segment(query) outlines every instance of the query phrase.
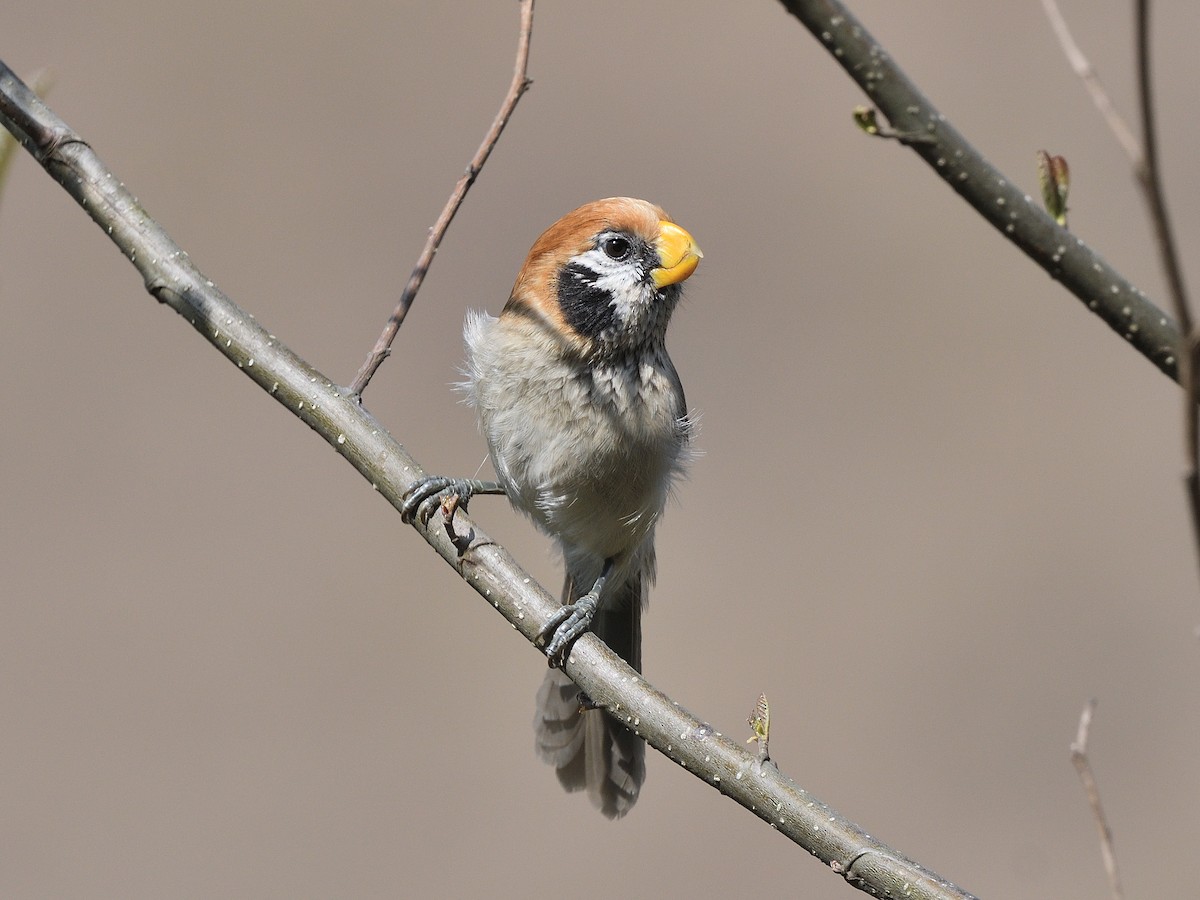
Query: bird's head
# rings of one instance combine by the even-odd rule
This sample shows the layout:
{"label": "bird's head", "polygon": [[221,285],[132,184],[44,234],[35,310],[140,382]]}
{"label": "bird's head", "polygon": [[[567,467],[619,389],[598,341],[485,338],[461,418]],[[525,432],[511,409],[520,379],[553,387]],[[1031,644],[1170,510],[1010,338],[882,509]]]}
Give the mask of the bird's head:
{"label": "bird's head", "polygon": [[589,203],[569,213],[544,232],[534,244],[518,277],[504,312],[534,316],[551,326],[562,338],[584,355],[623,353],[662,343],[671,314],[681,294],[681,283],[692,274],[703,254],[691,236],[656,205],[632,198],[610,198]]}

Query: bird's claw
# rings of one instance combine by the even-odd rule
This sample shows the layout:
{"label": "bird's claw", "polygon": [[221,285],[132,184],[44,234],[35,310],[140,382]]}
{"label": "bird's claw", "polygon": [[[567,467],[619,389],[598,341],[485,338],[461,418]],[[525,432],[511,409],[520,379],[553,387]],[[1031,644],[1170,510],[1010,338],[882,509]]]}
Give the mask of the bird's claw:
{"label": "bird's claw", "polygon": [[473,490],[469,480],[452,478],[445,476],[427,476],[410,488],[402,495],[401,510],[402,521],[409,525],[416,519],[426,525],[436,509],[452,496],[458,496],[458,507],[465,511]]}
{"label": "bird's claw", "polygon": [[538,639],[540,643],[545,643],[545,652],[551,667],[561,668],[574,641],[589,630],[599,602],[598,596],[590,591],[574,603],[561,607],[542,630]]}

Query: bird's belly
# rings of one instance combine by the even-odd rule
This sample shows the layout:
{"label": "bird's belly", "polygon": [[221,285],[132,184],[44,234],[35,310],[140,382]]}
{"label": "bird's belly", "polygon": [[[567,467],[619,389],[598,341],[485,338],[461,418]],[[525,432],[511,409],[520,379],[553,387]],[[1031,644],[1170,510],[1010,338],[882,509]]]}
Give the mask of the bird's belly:
{"label": "bird's belly", "polygon": [[571,545],[608,559],[632,550],[650,533],[664,506],[681,448],[674,416],[665,416],[657,429],[640,420],[635,432],[599,408],[576,408],[573,416],[547,416],[535,409],[517,413],[526,421],[525,439],[511,440],[514,430],[500,431],[510,436],[509,441],[493,442],[493,460],[515,504],[529,514],[544,531]]}

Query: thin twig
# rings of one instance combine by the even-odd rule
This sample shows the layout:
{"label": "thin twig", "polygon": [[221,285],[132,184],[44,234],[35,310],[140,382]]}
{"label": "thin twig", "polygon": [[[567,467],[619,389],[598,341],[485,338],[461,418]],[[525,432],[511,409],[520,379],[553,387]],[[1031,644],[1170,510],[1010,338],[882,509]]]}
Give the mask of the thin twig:
{"label": "thin twig", "polygon": [[521,97],[532,83],[526,76],[533,20],[534,0],[521,0],[520,31],[513,79],[499,111],[476,154],[457,183],[430,234],[397,304],[375,345],[356,375],[350,387],[352,396],[360,397],[378,368],[391,352],[390,348],[420,288],[446,232],[469,190],[485,164]]}
{"label": "thin twig", "polygon": [[1185,335],[1192,335],[1193,322],[1173,230],[1167,210],[1159,160],[1156,121],[1156,108],[1153,100],[1149,10],[1149,0],[1138,0],[1136,21],[1137,35],[1137,74],[1144,157],[1144,166],[1140,173],[1151,208],[1153,221],[1161,258],[1179,326]]}
{"label": "thin twig", "polygon": [[1097,783],[1091,768],[1087,748],[1091,722],[1096,706],[1096,699],[1091,699],[1086,704],[1081,715],[1076,739],[1071,746],[1071,759],[1082,783],[1098,830],[1104,864],[1112,895],[1115,900],[1122,900],[1123,894],[1112,837],[1102,806]]}
{"label": "thin twig", "polygon": [[1137,0],[1135,21],[1137,56],[1137,75],[1144,160],[1137,172],[1149,209],[1151,221],[1175,316],[1184,338],[1184,348],[1180,356],[1179,380],[1184,390],[1185,486],[1192,515],[1193,537],[1200,563],[1200,440],[1197,404],[1198,340],[1172,226],[1167,209],[1158,151],[1155,104],[1153,100],[1149,0]]}
{"label": "thin twig", "polygon": [[1197,407],[1198,338],[1185,286],[1172,226],[1167,212],[1157,148],[1156,115],[1152,92],[1149,0],[1137,0],[1135,17],[1138,95],[1142,135],[1141,146],[1113,105],[1092,65],[1074,40],[1055,0],[1042,0],[1043,7],[1071,66],[1087,87],[1097,107],[1132,163],[1137,182],[1147,206],[1161,263],[1165,274],[1173,312],[1183,336],[1183,346],[1179,355],[1177,377],[1184,390],[1185,486],[1191,512],[1194,541],[1200,563],[1200,411]]}
{"label": "thin twig", "polygon": [[1042,0],[1042,5],[1069,64],[1088,89],[1095,104],[1135,168],[1140,169],[1144,163],[1142,149],[1132,131],[1117,111],[1091,63],[1075,41],[1055,0]]}

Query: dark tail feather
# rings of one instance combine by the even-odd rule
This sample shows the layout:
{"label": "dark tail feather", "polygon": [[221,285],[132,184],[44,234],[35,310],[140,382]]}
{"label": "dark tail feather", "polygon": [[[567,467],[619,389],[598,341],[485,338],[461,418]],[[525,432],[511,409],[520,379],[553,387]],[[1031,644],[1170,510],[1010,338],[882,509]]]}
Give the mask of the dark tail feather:
{"label": "dark tail feather", "polygon": [[[546,762],[555,766],[559,781],[567,791],[586,790],[591,801],[607,818],[620,818],[634,805],[645,776],[645,743],[600,709],[581,711],[579,688],[560,670],[550,669],[538,693],[534,726],[537,753]],[[636,669],[641,671],[641,628],[642,584],[635,576],[616,594],[605,599],[592,622],[592,631]],[[569,575],[564,588],[564,603],[574,602],[578,596],[574,580]]]}

